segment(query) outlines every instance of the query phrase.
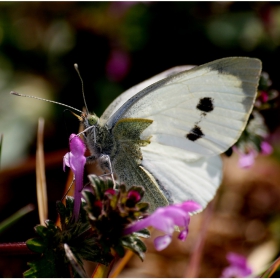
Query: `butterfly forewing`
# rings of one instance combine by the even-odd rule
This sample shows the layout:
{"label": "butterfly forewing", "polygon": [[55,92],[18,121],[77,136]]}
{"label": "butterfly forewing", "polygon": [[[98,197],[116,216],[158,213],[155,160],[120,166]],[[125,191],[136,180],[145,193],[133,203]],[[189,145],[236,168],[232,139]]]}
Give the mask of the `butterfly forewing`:
{"label": "butterfly forewing", "polygon": [[127,118],[145,118],[153,120],[153,124],[142,133],[142,137],[152,136],[151,141],[159,143],[163,145],[172,146],[197,154],[210,155],[218,154],[226,150],[237,140],[245,126],[253,106],[256,94],[261,67],[261,63],[258,59],[244,58],[225,58],[192,69],[175,75],[162,80],[152,85],[136,94],[122,105],[110,118],[107,123],[109,127],[114,125],[118,119]]}
{"label": "butterfly forewing", "polygon": [[118,110],[126,101],[145,88],[156,82],[165,78],[186,70],[188,70],[194,67],[189,65],[187,66],[177,66],[167,70],[148,79],[138,84],[127,90],[117,97],[106,109],[100,118],[100,122],[101,124],[105,124],[108,120],[110,116]]}

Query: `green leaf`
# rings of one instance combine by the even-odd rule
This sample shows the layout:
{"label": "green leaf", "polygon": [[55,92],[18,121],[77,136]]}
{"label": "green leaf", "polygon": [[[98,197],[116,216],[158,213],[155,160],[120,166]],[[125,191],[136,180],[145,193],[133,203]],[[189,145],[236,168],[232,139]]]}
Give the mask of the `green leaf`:
{"label": "green leaf", "polygon": [[123,257],[125,254],[125,250],[123,246],[122,241],[120,244],[116,244],[114,247],[114,249],[119,257]]}
{"label": "green leaf", "polygon": [[20,219],[30,212],[34,210],[34,206],[31,204],[29,204],[27,205],[16,212],[11,216],[6,219],[0,223],[0,234],[4,232],[7,229],[17,222]]}
{"label": "green leaf", "polygon": [[88,177],[92,185],[94,191],[95,197],[96,195],[96,200],[101,200],[103,197],[104,193],[107,189],[115,187],[111,179],[103,178],[97,176],[92,174],[93,175],[89,175]]}
{"label": "green leaf", "polygon": [[30,269],[23,273],[23,276],[27,278],[59,278],[63,277],[64,278],[68,278],[72,275],[70,275],[69,265],[64,257],[61,253],[61,250],[60,252],[56,252],[48,249],[39,260],[36,260],[29,263]]}
{"label": "green leaf", "polygon": [[144,228],[144,229],[138,231],[133,233],[133,234],[139,236],[137,237],[148,238],[150,237],[150,233],[148,229]]}
{"label": "green leaf", "polygon": [[[107,254],[105,249],[101,247],[93,238],[83,239],[83,243],[80,244],[79,251],[75,254],[78,254],[84,259],[89,261],[101,263],[108,266],[113,259],[112,253],[111,255],[110,250]],[[74,249],[72,248],[71,248],[73,252],[74,254]]]}
{"label": "green leaf", "polygon": [[131,236],[127,236],[122,239],[122,245],[127,248],[131,250],[140,257],[140,258],[143,262],[145,256],[146,248],[145,244],[138,238]]}
{"label": "green leaf", "polygon": [[53,252],[52,251],[48,251],[40,260],[38,260],[28,263],[30,267],[30,269],[24,272],[23,275],[26,278],[54,278],[58,277],[58,276],[56,272],[55,257]]}
{"label": "green leaf", "polygon": [[47,246],[41,238],[33,238],[26,241],[26,243],[27,247],[31,250],[38,253],[42,253],[46,250]]}
{"label": "green leaf", "polygon": [[46,226],[39,225],[35,227],[35,230],[38,235],[43,238],[45,238],[49,235],[49,231],[48,228],[44,227]]}

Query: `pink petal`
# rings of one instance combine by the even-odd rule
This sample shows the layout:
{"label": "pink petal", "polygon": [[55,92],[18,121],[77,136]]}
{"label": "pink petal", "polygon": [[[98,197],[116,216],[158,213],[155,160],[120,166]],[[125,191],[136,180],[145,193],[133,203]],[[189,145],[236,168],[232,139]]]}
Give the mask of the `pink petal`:
{"label": "pink petal", "polygon": [[248,154],[244,154],[240,155],[239,160],[239,166],[242,168],[248,168],[252,166],[254,164],[256,155],[253,151],[249,152]]}
{"label": "pink petal", "polygon": [[63,169],[65,173],[65,166],[71,167],[70,166],[70,153],[66,153],[63,159]]}
{"label": "pink petal", "polygon": [[70,151],[70,152],[65,155],[63,161],[63,166],[65,170],[65,165],[69,166],[73,172],[75,176],[75,185],[74,202],[73,217],[76,221],[78,220],[81,202],[81,198],[82,196],[81,192],[83,189],[83,178],[84,166],[86,162],[86,158],[84,155],[86,148],[84,143],[77,135],[73,134],[71,134],[69,139]]}
{"label": "pink petal", "polygon": [[242,266],[246,266],[246,258],[243,256],[242,255],[231,252],[229,253],[228,253],[226,257],[229,262],[233,265]]}
{"label": "pink petal", "polygon": [[154,247],[155,245],[156,250],[160,251],[164,249],[170,244],[171,240],[171,236],[167,235],[163,235],[165,236],[160,236],[156,238],[155,237],[154,243]]}
{"label": "pink petal", "polygon": [[193,201],[186,201],[180,204],[175,204],[173,205],[179,207],[186,212],[194,212],[202,209],[202,208],[197,202]]}
{"label": "pink petal", "polygon": [[86,150],[85,144],[84,143],[80,138],[80,137],[74,134],[71,134],[69,140],[70,145],[70,149],[71,153],[75,156],[83,156]]}
{"label": "pink petal", "polygon": [[271,154],[273,150],[272,146],[267,142],[265,141],[264,140],[261,144],[261,146],[262,154],[267,155]]}
{"label": "pink petal", "polygon": [[182,230],[178,236],[178,239],[182,241],[185,241],[188,233],[187,228],[186,230]]}

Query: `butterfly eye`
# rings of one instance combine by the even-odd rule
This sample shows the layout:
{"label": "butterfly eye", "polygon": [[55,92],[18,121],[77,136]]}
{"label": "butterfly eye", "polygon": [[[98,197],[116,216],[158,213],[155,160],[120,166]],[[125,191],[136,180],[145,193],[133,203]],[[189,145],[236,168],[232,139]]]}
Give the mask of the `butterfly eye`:
{"label": "butterfly eye", "polygon": [[87,118],[89,125],[96,125],[98,122],[99,118],[95,115],[93,115],[89,114],[87,117]]}

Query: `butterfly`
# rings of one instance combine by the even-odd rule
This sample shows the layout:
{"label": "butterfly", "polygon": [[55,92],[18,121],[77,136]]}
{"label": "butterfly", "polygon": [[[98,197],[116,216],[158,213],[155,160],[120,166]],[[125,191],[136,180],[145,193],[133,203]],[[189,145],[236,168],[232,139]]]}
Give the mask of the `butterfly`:
{"label": "butterfly", "polygon": [[141,186],[145,187],[145,194],[143,200],[149,203],[151,212],[159,207],[188,200],[192,200],[200,204],[203,209],[214,196],[222,178],[222,163],[220,154],[227,150],[237,141],[245,127],[254,104],[262,66],[260,59],[241,57],[230,57],[217,60],[197,67],[181,66],[170,69],[139,84],[124,92],[111,103],[100,118],[88,111],[78,116],[84,127],[83,136],[91,155],[87,158],[87,162],[96,161],[104,172],[110,174],[114,173],[119,181],[125,183],[126,187]]}
{"label": "butterfly", "polygon": [[151,211],[159,207],[188,200],[194,200],[204,208],[213,197],[220,184],[222,176],[222,162],[219,155],[233,145],[238,139],[245,127],[254,104],[261,70],[261,61],[253,58],[237,57],[230,57],[221,59],[196,67],[181,66],[170,69],[150,79],[135,86],[122,94],[112,102],[99,119],[96,115],[86,114],[82,117],[85,130],[84,135],[85,141],[92,155],[89,160],[97,161],[105,173],[110,171],[115,173],[119,181],[124,182],[127,187],[138,185],[145,188],[144,201],[149,202]]}

